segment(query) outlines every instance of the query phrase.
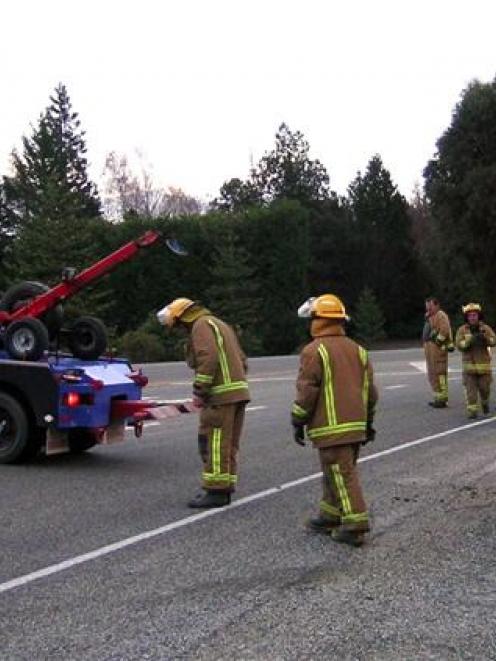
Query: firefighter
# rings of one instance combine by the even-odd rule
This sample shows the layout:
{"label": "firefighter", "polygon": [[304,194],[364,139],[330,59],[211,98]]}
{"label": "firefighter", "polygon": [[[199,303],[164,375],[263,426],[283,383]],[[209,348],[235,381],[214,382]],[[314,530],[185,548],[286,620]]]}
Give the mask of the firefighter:
{"label": "firefighter", "polygon": [[450,322],[447,314],[440,309],[439,301],[435,298],[430,297],[425,300],[426,313],[422,337],[426,361],[427,373],[434,397],[428,404],[435,408],[446,408],[448,401],[448,384],[447,380],[448,360],[447,353],[453,351],[454,347]]}
{"label": "firefighter", "polygon": [[496,346],[496,336],[492,328],[483,322],[483,315],[481,305],[477,303],[470,303],[462,307],[465,322],[458,330],[456,334],[456,345],[463,355],[463,381],[466,398],[467,414],[469,418],[476,418],[479,410],[479,396],[482,411],[486,415],[489,411],[490,384],[492,379],[491,368],[491,355],[489,347]]}
{"label": "firefighter", "polygon": [[356,466],[361,445],[373,439],[375,432],[372,426],[377,395],[373,380],[373,372],[367,351],[346,336],[344,325],[348,318],[343,304],[337,296],[326,294],[307,300],[298,311],[299,317],[311,317],[310,333],[313,339],[302,349],[296,388],[296,398],[291,409],[291,419],[294,430],[294,440],[301,445],[305,444],[305,431],[319,453],[323,477],[323,491],[319,516],[308,521],[307,526],[311,531],[331,533],[333,540],[360,547],[370,527],[368,514]]}
{"label": "firefighter", "polygon": [[187,504],[192,508],[204,508],[221,507],[229,504],[238,480],[237,460],[239,445],[244,419],[245,407],[250,398],[246,376],[246,358],[231,327],[198,303],[186,298],[177,298],[157,313],[158,321],[169,328],[178,327],[185,329],[188,335],[186,350],[186,362],[195,372],[193,387],[194,400],[201,406],[198,439],[199,453],[203,463],[202,480],[203,490]]}

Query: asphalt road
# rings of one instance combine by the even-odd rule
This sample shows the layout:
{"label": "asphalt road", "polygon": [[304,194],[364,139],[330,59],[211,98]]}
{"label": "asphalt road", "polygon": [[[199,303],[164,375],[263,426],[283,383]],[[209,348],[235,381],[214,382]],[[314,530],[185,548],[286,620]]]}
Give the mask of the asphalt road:
{"label": "asphalt road", "polygon": [[[296,357],[252,359],[249,367],[253,400],[248,410],[241,454],[241,481],[233,506],[199,515],[186,508],[186,501],[197,491],[200,466],[196,448],[196,420],[192,414],[147,428],[142,441],[131,438],[118,446],[97,448],[80,457],[64,456],[42,459],[24,466],[0,466],[0,659],[116,659],[496,659],[496,481],[496,419],[465,420],[459,357],[450,357],[450,407],[436,411],[425,405],[430,397],[419,350],[377,352],[372,355],[381,397],[376,424],[377,440],[362,451],[361,475],[373,518],[373,530],[368,545],[357,550],[304,530],[305,517],[315,514],[320,492],[316,451],[293,444],[288,421],[297,364]],[[149,397],[180,398],[189,396],[190,372],[182,364],[147,365]]]}

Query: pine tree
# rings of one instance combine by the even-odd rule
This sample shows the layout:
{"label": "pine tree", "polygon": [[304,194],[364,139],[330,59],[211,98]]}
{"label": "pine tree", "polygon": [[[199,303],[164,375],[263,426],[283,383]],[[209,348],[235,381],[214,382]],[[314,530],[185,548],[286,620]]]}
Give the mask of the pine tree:
{"label": "pine tree", "polygon": [[405,198],[400,194],[388,171],[384,166],[380,157],[376,155],[369,162],[365,174],[359,173],[349,188],[349,199],[355,248],[352,266],[356,275],[358,291],[369,285],[375,292],[385,315],[388,333],[402,336],[411,336],[418,316],[421,312],[422,299],[417,256],[415,252],[412,235],[412,223]]}
{"label": "pine tree", "polygon": [[205,293],[206,302],[212,306],[213,312],[232,325],[238,333],[240,340],[245,351],[251,354],[261,353],[262,346],[259,329],[261,303],[258,284],[255,277],[255,269],[250,264],[250,258],[248,253],[241,245],[237,237],[233,220],[229,219],[226,223],[222,243],[216,247],[214,260],[210,272],[212,283]]}
{"label": "pine tree", "polygon": [[309,156],[310,146],[300,131],[294,132],[283,122],[277,131],[275,148],[263,156],[258,165],[252,172],[251,179],[254,186],[264,200],[269,202],[284,198],[297,200],[303,204],[327,199],[329,195],[329,177],[325,167],[319,160],[311,160]]}
{"label": "pine tree", "polygon": [[386,337],[384,329],[385,321],[384,316],[372,290],[369,287],[365,287],[360,294],[353,319],[356,338],[367,346]]}
{"label": "pine tree", "polygon": [[13,151],[12,160],[14,173],[12,177],[4,177],[5,212],[8,223],[16,229],[16,238],[7,264],[11,279],[38,279],[49,282],[57,280],[61,268],[66,264],[80,268],[92,262],[102,253],[100,203],[95,186],[90,180],[87,173],[86,146],[77,113],[73,112],[65,86],[60,84],[50,99],[51,103],[41,116],[30,137],[24,137],[22,154]]}

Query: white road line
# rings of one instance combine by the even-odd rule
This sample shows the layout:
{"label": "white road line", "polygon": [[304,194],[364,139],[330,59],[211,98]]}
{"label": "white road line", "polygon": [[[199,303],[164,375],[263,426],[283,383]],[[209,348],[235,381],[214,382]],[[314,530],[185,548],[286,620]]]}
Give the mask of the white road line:
{"label": "white road line", "polygon": [[408,387],[408,385],[406,384],[398,384],[396,385],[384,386],[383,390],[389,390],[400,389]]}
{"label": "white road line", "polygon": [[269,408],[265,405],[259,405],[255,406],[250,406],[246,407],[246,411],[252,411],[263,410]]}
{"label": "white road line", "polygon": [[[4,593],[38,580],[110,554],[152,538],[157,537],[213,516],[220,515],[231,510],[289,489],[319,478],[323,475],[319,472],[265,490],[237,500],[227,507],[208,510],[189,516],[185,518],[96,549],[16,578],[12,579],[0,584],[0,593]],[[496,422],[496,417],[492,417],[450,429],[445,431],[408,442],[367,456],[359,459],[360,464],[402,451],[406,449],[476,427]]]}
{"label": "white road line", "polygon": [[425,361],[419,361],[421,362],[414,361],[416,362],[410,362],[409,364],[413,367],[421,372],[426,373],[426,365]]}

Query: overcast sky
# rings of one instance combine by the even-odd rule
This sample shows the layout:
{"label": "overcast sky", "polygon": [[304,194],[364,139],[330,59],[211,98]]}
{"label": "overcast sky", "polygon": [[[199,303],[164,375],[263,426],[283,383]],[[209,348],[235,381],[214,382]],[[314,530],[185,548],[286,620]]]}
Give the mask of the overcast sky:
{"label": "overcast sky", "polygon": [[59,81],[65,83],[86,134],[92,176],[98,183],[106,154],[112,150],[130,155],[139,149],[153,168],[157,184],[178,186],[204,200],[215,196],[223,182],[232,177],[247,177],[251,157],[255,162],[274,145],[275,132],[281,121],[304,133],[311,146],[311,157],[320,159],[329,171],[332,188],[341,194],[374,153],[379,153],[402,193],[409,197],[428,159],[435,153],[435,141],[450,123],[451,114],[463,88],[474,78],[489,82],[496,76],[496,2],[492,0],[299,0],[41,0],[18,0],[2,3],[0,49],[0,173],[7,173],[10,153],[47,105],[48,97]]}

